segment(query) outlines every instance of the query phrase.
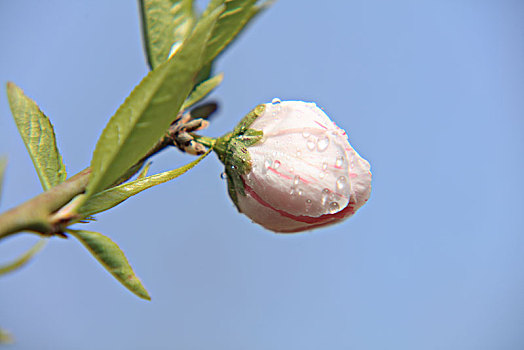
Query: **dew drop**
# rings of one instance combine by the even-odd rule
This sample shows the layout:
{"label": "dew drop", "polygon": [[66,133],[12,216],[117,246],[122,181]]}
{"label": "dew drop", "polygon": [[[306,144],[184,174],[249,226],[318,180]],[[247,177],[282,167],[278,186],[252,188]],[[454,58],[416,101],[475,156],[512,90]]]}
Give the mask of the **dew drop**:
{"label": "dew drop", "polygon": [[274,105],[277,105],[281,103],[281,100],[279,98],[275,98],[270,102]]}
{"label": "dew drop", "polygon": [[311,133],[306,130],[305,129],[302,133],[302,136],[305,138],[309,138],[311,135]]}
{"label": "dew drop", "polygon": [[297,192],[299,196],[302,196],[303,195],[303,191],[300,189],[298,189],[298,192]]}
{"label": "dew drop", "polygon": [[303,154],[302,153],[298,148],[296,153],[297,157],[299,157]]}
{"label": "dew drop", "polygon": [[326,172],[322,171],[324,172],[320,172],[319,174],[319,178],[322,179],[326,176]]}
{"label": "dew drop", "polygon": [[267,170],[271,165],[272,163],[272,160],[268,158],[267,157],[264,161],[264,166]]}
{"label": "dew drop", "polygon": [[306,212],[309,212],[310,208],[311,210],[312,205],[312,201],[311,199],[307,199],[305,202],[305,208]]}
{"label": "dew drop", "polygon": [[317,150],[320,152],[324,152],[328,147],[330,142],[328,137],[327,136],[324,136],[320,137],[317,143]]}
{"label": "dew drop", "polygon": [[273,164],[274,169],[278,169],[281,164],[282,163],[278,160],[275,160]]}
{"label": "dew drop", "polygon": [[321,201],[321,205],[324,206],[326,205],[329,197],[330,191],[329,189],[325,188],[322,190]]}
{"label": "dew drop", "polygon": [[288,170],[292,173],[294,173],[294,167],[292,167]]}
{"label": "dew drop", "polygon": [[294,178],[293,184],[295,185],[293,186],[297,186],[298,185],[300,180],[300,176],[298,175],[297,174]]}
{"label": "dew drop", "polygon": [[226,172],[222,172],[220,175],[221,179],[225,180],[227,177],[227,176]]}
{"label": "dew drop", "polygon": [[329,212],[332,214],[338,212],[340,209],[340,205],[336,202],[331,202],[329,205]]}
{"label": "dew drop", "polygon": [[345,176],[341,176],[337,179],[336,184],[337,191],[340,191],[344,190],[347,184],[347,180]]}
{"label": "dew drop", "polygon": [[310,137],[307,141],[306,143],[307,147],[310,151],[313,151],[315,148],[316,144],[316,140],[312,137]]}
{"label": "dew drop", "polygon": [[322,165],[322,170],[325,171],[326,171],[328,166],[327,162],[323,162]]}
{"label": "dew drop", "polygon": [[342,156],[338,156],[336,159],[335,166],[337,168],[341,168],[344,162],[344,158]]}

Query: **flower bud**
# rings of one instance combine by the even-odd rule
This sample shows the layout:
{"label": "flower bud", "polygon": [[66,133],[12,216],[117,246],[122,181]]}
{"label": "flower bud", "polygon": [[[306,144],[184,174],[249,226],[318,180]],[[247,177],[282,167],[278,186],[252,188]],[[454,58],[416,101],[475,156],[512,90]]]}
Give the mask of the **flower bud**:
{"label": "flower bud", "polygon": [[229,193],[238,210],[259,224],[272,231],[285,233],[298,232],[336,223],[352,215],[368,200],[371,190],[371,180],[370,165],[350,145],[345,131],[336,126],[323,111],[314,104],[300,101],[281,101],[275,98],[272,103],[261,105],[247,115],[235,130],[218,141],[216,150],[226,169]]}

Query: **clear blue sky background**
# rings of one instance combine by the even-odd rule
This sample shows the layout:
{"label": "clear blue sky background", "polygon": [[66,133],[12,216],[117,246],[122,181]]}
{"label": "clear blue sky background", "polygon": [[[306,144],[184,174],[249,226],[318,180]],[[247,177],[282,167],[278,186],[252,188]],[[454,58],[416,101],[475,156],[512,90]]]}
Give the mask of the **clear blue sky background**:
{"label": "clear blue sky background", "polygon": [[[0,279],[0,326],[13,332],[18,341],[8,349],[312,349],[405,349],[516,350],[524,348],[524,2],[517,0],[372,0],[326,1],[282,0],[260,17],[220,60],[216,70],[225,72],[225,81],[213,95],[222,108],[206,134],[214,137],[226,132],[255,105],[275,98],[314,100],[349,134],[351,143],[372,165],[374,190],[369,203],[345,223],[305,234],[275,236],[237,213],[229,199],[216,156],[210,156],[189,174],[153,189],[102,215],[89,228],[107,235],[120,244],[152,295],[152,302],[140,300],[118,284],[75,240],[53,239],[35,261],[21,271]],[[7,153],[10,159],[1,206],[5,210],[39,193],[39,183],[8,109],[5,82],[13,80],[35,99],[55,125],[59,145],[70,175],[88,166],[96,140],[110,116],[147,71],[141,40],[137,4],[133,1],[4,1],[0,2],[0,153]],[[8,261],[37,239],[29,234],[9,239],[0,245],[0,262]],[[173,168],[193,159],[172,149],[154,159],[153,173]]]}

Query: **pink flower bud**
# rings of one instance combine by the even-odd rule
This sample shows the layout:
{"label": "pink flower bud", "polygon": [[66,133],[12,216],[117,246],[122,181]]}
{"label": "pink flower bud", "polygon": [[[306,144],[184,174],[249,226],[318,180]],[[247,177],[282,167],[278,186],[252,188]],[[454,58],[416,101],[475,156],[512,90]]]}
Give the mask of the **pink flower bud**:
{"label": "pink flower bud", "polygon": [[247,147],[250,168],[248,172],[240,175],[241,181],[229,181],[229,187],[244,187],[231,189],[230,193],[236,194],[236,204],[239,210],[257,223],[272,231],[287,233],[309,230],[338,222],[352,215],[368,200],[371,190],[371,176],[369,163],[358,155],[349,143],[345,131],[336,126],[323,111],[314,104],[300,101],[281,101],[276,99],[271,103],[265,104],[265,109],[248,128],[264,132],[262,139],[254,144]]}

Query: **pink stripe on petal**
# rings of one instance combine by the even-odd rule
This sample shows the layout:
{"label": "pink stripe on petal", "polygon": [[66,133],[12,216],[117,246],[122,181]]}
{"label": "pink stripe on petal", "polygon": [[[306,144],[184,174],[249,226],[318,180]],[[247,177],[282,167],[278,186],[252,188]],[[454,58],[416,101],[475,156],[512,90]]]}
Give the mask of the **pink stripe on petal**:
{"label": "pink stripe on petal", "polygon": [[244,188],[246,193],[248,194],[260,204],[266,207],[275,211],[281,215],[295,221],[310,224],[317,224],[326,223],[326,221],[331,221],[331,219],[341,219],[347,216],[348,213],[352,215],[355,212],[350,203],[346,208],[336,213],[322,215],[319,217],[312,217],[300,215],[300,216],[293,215],[289,213],[279,209],[275,208],[270,204],[265,201],[250,187],[244,182]]}

